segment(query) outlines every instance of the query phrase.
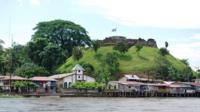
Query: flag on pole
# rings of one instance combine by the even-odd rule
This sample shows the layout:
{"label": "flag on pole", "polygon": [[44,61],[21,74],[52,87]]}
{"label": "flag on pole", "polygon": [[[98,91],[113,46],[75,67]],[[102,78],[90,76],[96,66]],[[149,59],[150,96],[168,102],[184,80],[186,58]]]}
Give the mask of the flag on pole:
{"label": "flag on pole", "polygon": [[117,30],[117,28],[113,28],[112,31],[112,32],[116,32]]}

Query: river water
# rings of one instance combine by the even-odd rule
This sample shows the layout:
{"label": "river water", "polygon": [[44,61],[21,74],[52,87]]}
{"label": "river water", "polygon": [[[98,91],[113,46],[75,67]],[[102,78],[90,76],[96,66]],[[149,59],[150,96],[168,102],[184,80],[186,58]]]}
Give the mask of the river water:
{"label": "river water", "polygon": [[0,112],[200,112],[200,98],[96,98],[78,97],[68,98],[48,97],[44,97],[42,98],[0,98]]}

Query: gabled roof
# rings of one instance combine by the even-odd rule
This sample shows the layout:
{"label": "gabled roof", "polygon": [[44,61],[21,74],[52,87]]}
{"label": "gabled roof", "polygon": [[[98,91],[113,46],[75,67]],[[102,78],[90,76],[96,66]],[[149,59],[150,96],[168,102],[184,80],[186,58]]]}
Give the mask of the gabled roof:
{"label": "gabled roof", "polygon": [[81,65],[77,64],[76,64],[74,68],[71,70],[75,71],[79,70],[84,71],[84,69]]}
{"label": "gabled roof", "polygon": [[65,73],[63,74],[58,74],[50,76],[48,77],[54,79],[59,79],[75,74],[73,73]]}

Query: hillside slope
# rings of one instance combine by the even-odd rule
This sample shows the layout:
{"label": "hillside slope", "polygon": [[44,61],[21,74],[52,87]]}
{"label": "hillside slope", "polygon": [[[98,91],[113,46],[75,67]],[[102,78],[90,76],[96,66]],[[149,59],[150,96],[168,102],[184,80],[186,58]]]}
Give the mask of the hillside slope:
{"label": "hillside slope", "polygon": [[[159,49],[155,48],[147,47],[143,47],[139,53],[139,55],[137,54],[136,49],[134,46],[130,48],[128,52],[123,55],[121,55],[119,61],[120,65],[119,70],[120,68],[120,73],[133,73],[144,74],[149,70],[154,70],[156,67],[156,58],[160,55],[159,53]],[[58,69],[59,72],[71,72],[71,70],[75,64],[80,63],[80,64],[87,63],[88,63],[94,66],[95,69],[101,67],[99,62],[96,58],[97,55],[104,55],[109,52],[118,52],[112,49],[114,48],[111,46],[105,46],[107,47],[103,47],[99,48],[97,53],[96,53],[91,49],[85,50],[84,53],[83,57],[78,61],[74,61],[72,57],[67,59],[65,64],[64,64],[59,68]],[[186,66],[185,64],[171,55],[168,55],[164,57],[169,61],[170,65],[177,69],[178,70],[182,71]]]}

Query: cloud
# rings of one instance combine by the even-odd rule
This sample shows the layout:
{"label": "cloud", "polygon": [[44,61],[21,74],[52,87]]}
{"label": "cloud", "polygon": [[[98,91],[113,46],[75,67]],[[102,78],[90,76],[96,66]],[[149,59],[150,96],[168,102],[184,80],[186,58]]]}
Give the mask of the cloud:
{"label": "cloud", "polygon": [[170,51],[172,55],[173,54],[175,57],[179,57],[181,59],[189,59],[189,63],[190,61],[192,68],[193,66],[193,70],[196,66],[200,66],[200,59],[199,61],[200,55],[200,42],[190,42],[192,43],[187,43],[175,44],[170,47]]}
{"label": "cloud", "polygon": [[93,9],[97,9],[99,14],[103,15],[106,18],[124,25],[144,27],[151,27],[172,28],[200,28],[200,17],[199,13],[200,7],[199,8],[200,1],[198,0],[79,0],[78,4],[79,4],[88,8],[89,7]]}
{"label": "cloud", "polygon": [[27,0],[29,1],[23,0],[17,0],[18,5],[21,7],[28,2],[30,2],[31,5],[40,5],[40,0]]}
{"label": "cloud", "polygon": [[20,7],[23,6],[23,0],[17,0],[17,2]]}
{"label": "cloud", "polygon": [[40,0],[30,0],[30,3],[33,5],[40,5]]}
{"label": "cloud", "polygon": [[199,39],[200,41],[200,33],[196,33],[198,34],[194,34],[191,38],[192,39]]}

